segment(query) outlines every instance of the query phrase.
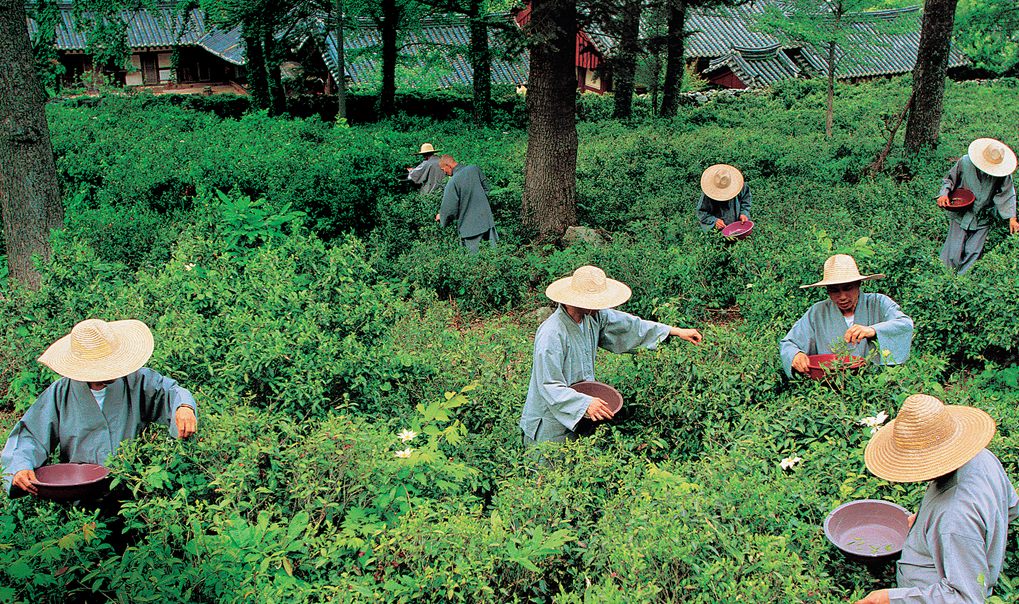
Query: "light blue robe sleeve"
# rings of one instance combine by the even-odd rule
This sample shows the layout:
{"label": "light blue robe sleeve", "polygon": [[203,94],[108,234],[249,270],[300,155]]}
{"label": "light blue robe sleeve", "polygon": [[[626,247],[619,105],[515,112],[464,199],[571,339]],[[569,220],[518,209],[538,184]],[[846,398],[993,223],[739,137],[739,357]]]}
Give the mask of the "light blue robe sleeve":
{"label": "light blue robe sleeve", "polygon": [[565,375],[563,364],[566,354],[563,348],[563,340],[553,337],[547,339],[543,348],[535,350],[532,372],[538,389],[538,394],[556,420],[572,431],[583,417],[593,398],[592,396],[580,393],[569,387],[574,380]]}
{"label": "light blue robe sleeve", "polygon": [[752,198],[749,185],[745,184],[743,188],[737,196],[735,206],[737,211],[735,219],[738,220],[740,215],[745,215],[749,220],[751,217]]}
{"label": "light blue robe sleeve", "polygon": [[645,320],[627,313],[611,309],[607,309],[598,311],[599,337],[598,346],[615,353],[622,353],[629,352],[639,347],[652,348],[669,336],[670,327],[660,323]]}
{"label": "light blue robe sleeve", "polygon": [[779,350],[783,369],[788,377],[792,378],[792,360],[800,352],[810,355],[817,354],[817,343],[815,337],[815,330],[810,317],[811,313],[809,309],[800,319],[796,321],[790,330],[780,342]]}
{"label": "light blue robe sleeve", "polygon": [[[854,323],[872,327],[876,330],[876,338],[862,340],[854,346],[848,346],[848,353],[865,358],[873,353],[872,361],[876,364],[898,364],[906,361],[909,357],[914,326],[912,321],[891,298],[882,294],[861,293],[855,312]],[[831,353],[833,343],[844,338],[847,328],[845,321],[836,305],[829,299],[815,304],[795,323],[780,343],[779,351],[783,369],[788,377],[792,377],[792,359],[800,352],[810,355]],[[882,352],[886,350],[890,351],[887,359]]]}
{"label": "light blue robe sleeve", "polygon": [[197,406],[192,394],[173,380],[145,367],[108,385],[102,409],[98,405],[86,383],[62,378],[53,383],[35,402],[12,430],[0,457],[5,487],[9,492],[12,477],[17,471],[40,467],[60,444],[60,462],[104,464],[121,442],[135,438],[151,423],[167,426],[172,436],[178,435],[173,416],[181,405],[188,405],[197,412]]}
{"label": "light blue robe sleeve", "polygon": [[[881,294],[861,294],[861,303],[866,299],[867,304],[877,308],[867,309],[870,316],[868,324],[875,329],[876,334],[879,364],[901,364],[909,358],[914,327],[914,321],[903,312],[897,303],[889,297]],[[885,358],[884,351],[888,351],[889,355]]]}

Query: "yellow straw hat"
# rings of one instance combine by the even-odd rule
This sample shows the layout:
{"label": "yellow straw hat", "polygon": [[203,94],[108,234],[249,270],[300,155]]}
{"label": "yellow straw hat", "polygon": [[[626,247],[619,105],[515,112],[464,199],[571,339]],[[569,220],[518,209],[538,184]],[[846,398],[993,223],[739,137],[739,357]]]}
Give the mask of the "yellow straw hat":
{"label": "yellow straw hat", "polygon": [[825,261],[822,280],[813,284],[801,285],[800,288],[806,288],[849,283],[860,281],[884,278],[886,274],[860,275],[855,258],[844,254],[837,254],[830,257]]}
{"label": "yellow straw hat", "polygon": [[429,154],[434,154],[438,152],[431,143],[423,143],[421,146],[420,151],[414,154],[418,155]]}
{"label": "yellow straw hat", "polygon": [[549,285],[546,289],[546,296],[554,301],[576,307],[591,310],[597,310],[615,307],[628,300],[631,295],[631,289],[621,282],[607,278],[601,269],[593,266],[583,266],[575,270],[572,276],[560,279]]}
{"label": "yellow straw hat", "polygon": [[107,322],[97,319],[87,319],[74,326],[71,333],[53,343],[38,360],[64,377],[83,382],[97,382],[116,379],[127,375],[142,367],[152,354],[154,346],[152,333],[145,324],[137,320],[126,320]]}
{"label": "yellow straw hat", "polygon": [[865,451],[865,465],[874,475],[892,482],[916,482],[930,480],[956,470],[975,457],[990,441],[996,430],[995,421],[985,412],[976,408],[959,405],[944,405],[939,399],[923,394],[915,394],[906,399],[897,417],[877,432],[870,440]]}
{"label": "yellow straw hat", "polygon": [[1006,145],[994,139],[982,138],[972,142],[968,149],[968,155],[973,164],[982,171],[993,176],[1002,177],[1013,173],[1017,166],[1017,158],[1014,152]]}
{"label": "yellow straw hat", "polygon": [[744,183],[744,178],[740,171],[731,165],[723,164],[717,164],[708,168],[702,173],[701,182],[702,191],[706,196],[716,200],[725,201],[733,198],[742,190]]}

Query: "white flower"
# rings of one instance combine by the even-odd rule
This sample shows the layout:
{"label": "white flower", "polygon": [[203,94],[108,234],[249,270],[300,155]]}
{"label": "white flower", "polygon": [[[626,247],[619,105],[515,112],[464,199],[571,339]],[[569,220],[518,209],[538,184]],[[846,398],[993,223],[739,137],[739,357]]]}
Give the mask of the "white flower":
{"label": "white flower", "polygon": [[789,470],[793,468],[797,464],[803,460],[798,456],[784,458],[780,463],[780,466],[785,470]]}
{"label": "white flower", "polygon": [[399,433],[398,437],[401,441],[405,443],[412,440],[416,437],[417,433],[410,430],[404,429]]}
{"label": "white flower", "polygon": [[753,288],[754,286],[754,284],[750,283],[748,284],[746,284],[745,288],[748,289]]}
{"label": "white flower", "polygon": [[861,418],[859,421],[861,425],[873,428],[880,426],[887,420],[888,416],[883,410],[876,415],[877,416]]}
{"label": "white flower", "polygon": [[195,266],[195,264],[193,263],[188,263],[184,265],[184,269],[187,271],[191,271]]}
{"label": "white flower", "polygon": [[408,458],[410,457],[412,453],[412,449],[411,448],[407,448],[407,449],[400,451],[395,452],[396,457],[401,458]]}

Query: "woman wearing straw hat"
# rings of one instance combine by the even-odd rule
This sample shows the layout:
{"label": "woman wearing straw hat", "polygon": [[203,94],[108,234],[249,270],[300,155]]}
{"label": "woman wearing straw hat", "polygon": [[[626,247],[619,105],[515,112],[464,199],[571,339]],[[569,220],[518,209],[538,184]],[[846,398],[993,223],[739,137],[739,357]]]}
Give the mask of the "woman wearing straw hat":
{"label": "woman wearing straw hat", "polygon": [[420,194],[427,195],[433,192],[442,190],[446,175],[440,166],[439,161],[438,150],[433,147],[431,143],[424,143],[415,155],[421,155],[423,159],[416,167],[408,168],[408,179],[416,184],[421,185]]}
{"label": "woman wearing straw hat", "polygon": [[602,270],[593,266],[581,266],[570,276],[557,280],[547,287],[546,296],[559,304],[558,309],[540,325],[535,337],[532,373],[520,424],[526,446],[545,441],[560,442],[577,439],[576,425],[585,417],[595,420],[610,419],[613,414],[604,400],[577,392],[568,386],[581,381],[595,381],[594,364],[597,347],[616,353],[624,353],[640,347],[652,348],[669,336],[677,336],[696,345],[701,342],[701,335],[696,329],[683,329],[649,321],[612,309],[628,300],[632,292],[624,283],[606,277]]}
{"label": "woman wearing straw hat", "polygon": [[860,292],[861,281],[885,278],[884,274],[861,275],[855,261],[850,255],[839,254],[829,257],[824,264],[823,280],[800,288],[827,287],[828,299],[814,304],[793,326],[780,343],[780,354],[785,372],[791,379],[793,372],[808,373],[808,355],[834,353],[833,348],[847,346],[851,355],[865,357],[877,350],[872,361],[877,364],[900,364],[909,358],[914,323],[889,296],[881,294]]}
{"label": "woman wearing straw hat", "polygon": [[949,205],[949,193],[956,189],[967,189],[976,196],[972,205],[966,212],[949,211],[949,230],[940,255],[942,263],[948,268],[954,268],[961,274],[971,269],[981,255],[991,225],[992,205],[1001,218],[1008,221],[1010,234],[1019,232],[1016,210],[1016,193],[1011,175],[1017,167],[1017,156],[1009,147],[994,139],[982,138],[971,142],[967,154],[959,159],[944,177],[937,201],[938,205],[945,207]]}
{"label": "woman wearing straw hat", "polygon": [[701,182],[702,194],[697,205],[697,217],[703,231],[708,232],[714,229],[720,230],[732,222],[749,220],[752,200],[750,190],[739,170],[732,166],[724,164],[718,164],[710,167],[702,173]]}
{"label": "woman wearing straw hat", "polygon": [[8,492],[12,485],[36,495],[34,468],[42,466],[59,444],[61,462],[103,464],[121,442],[135,438],[151,423],[165,424],[178,439],[188,437],[197,430],[196,404],[192,395],[173,380],[143,367],[153,352],[153,337],[146,324],[136,320],[107,322],[90,318],[75,325],[71,333],[52,344],[38,360],[63,377],[52,384],[37,400],[14,427],[0,456]]}
{"label": "woman wearing straw hat", "polygon": [[896,588],[875,591],[855,604],[879,604],[903,602],[932,603],[975,603],[987,601],[997,581],[1004,560],[1008,524],[1019,515],[1019,497],[998,459],[985,448],[995,433],[995,422],[983,410],[959,405],[945,405],[934,397],[917,394],[906,399],[897,417],[872,437],[865,450],[865,462],[868,470],[880,478],[897,483],[929,481],[920,509],[911,519],[911,526],[897,565]]}

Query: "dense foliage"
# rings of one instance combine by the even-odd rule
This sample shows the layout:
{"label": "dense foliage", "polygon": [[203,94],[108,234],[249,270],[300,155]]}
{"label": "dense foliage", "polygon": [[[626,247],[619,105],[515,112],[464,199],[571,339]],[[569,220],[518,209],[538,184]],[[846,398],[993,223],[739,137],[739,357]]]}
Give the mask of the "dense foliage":
{"label": "dense foliage", "polygon": [[[890,157],[891,172],[870,178],[866,172],[910,92],[908,81],[839,88],[833,137],[823,137],[824,88],[809,80],[683,109],[675,120],[588,120],[579,124],[578,194],[583,222],[607,238],[604,246],[533,247],[516,234],[526,132],[407,117],[374,126],[329,125],[317,119],[276,120],[257,113],[235,118],[145,99],[109,98],[94,106],[51,105],[51,122],[69,219],[38,292],[2,291],[5,431],[55,376],[34,361],[47,345],[85,317],[142,319],[157,335],[151,366],[194,391],[200,408],[199,434],[187,442],[172,441],[157,429],[120,449],[109,463],[118,486],[134,493],[121,512],[133,546],[116,556],[104,542],[110,521],[83,509],[27,499],[0,500],[0,602],[82,601],[305,602],[449,601],[482,602],[845,602],[894,580],[890,567],[870,568],[848,561],[826,541],[820,526],[829,510],[850,498],[883,497],[915,509],[922,486],[889,484],[866,473],[862,452],[871,431],[858,421],[883,411],[893,416],[908,393],[923,392],[987,410],[1000,426],[991,448],[1019,480],[1019,322],[1015,322],[1019,244],[995,227],[984,258],[969,276],[950,275],[936,260],[947,222],[933,202],[942,174],[976,136],[998,137],[1015,147],[1011,126],[1019,120],[1019,89],[1008,79],[990,85],[950,84],[939,153],[913,161]],[[654,351],[598,357],[598,376],[624,393],[624,414],[590,438],[545,453],[557,463],[537,468],[522,454],[517,423],[530,372],[531,344],[546,284],[585,263],[597,264],[635,291],[624,310],[703,331],[703,346],[669,341]],[[783,375],[777,360],[777,340],[822,292],[797,288],[820,277],[821,261],[835,250],[854,253],[863,271],[889,274],[865,287],[892,295],[917,322],[912,357],[905,365],[846,378],[835,388]],[[460,251],[453,232],[434,223],[436,200],[402,189],[398,178],[423,140],[482,167],[491,183],[501,246],[471,259]],[[753,189],[753,237],[733,245],[699,231],[693,213],[701,170],[717,161],[738,165]],[[998,595],[1015,602],[1016,549],[1011,538]],[[602,115],[609,99],[582,98],[587,114]],[[789,471],[778,464],[791,456],[803,461]]]}

